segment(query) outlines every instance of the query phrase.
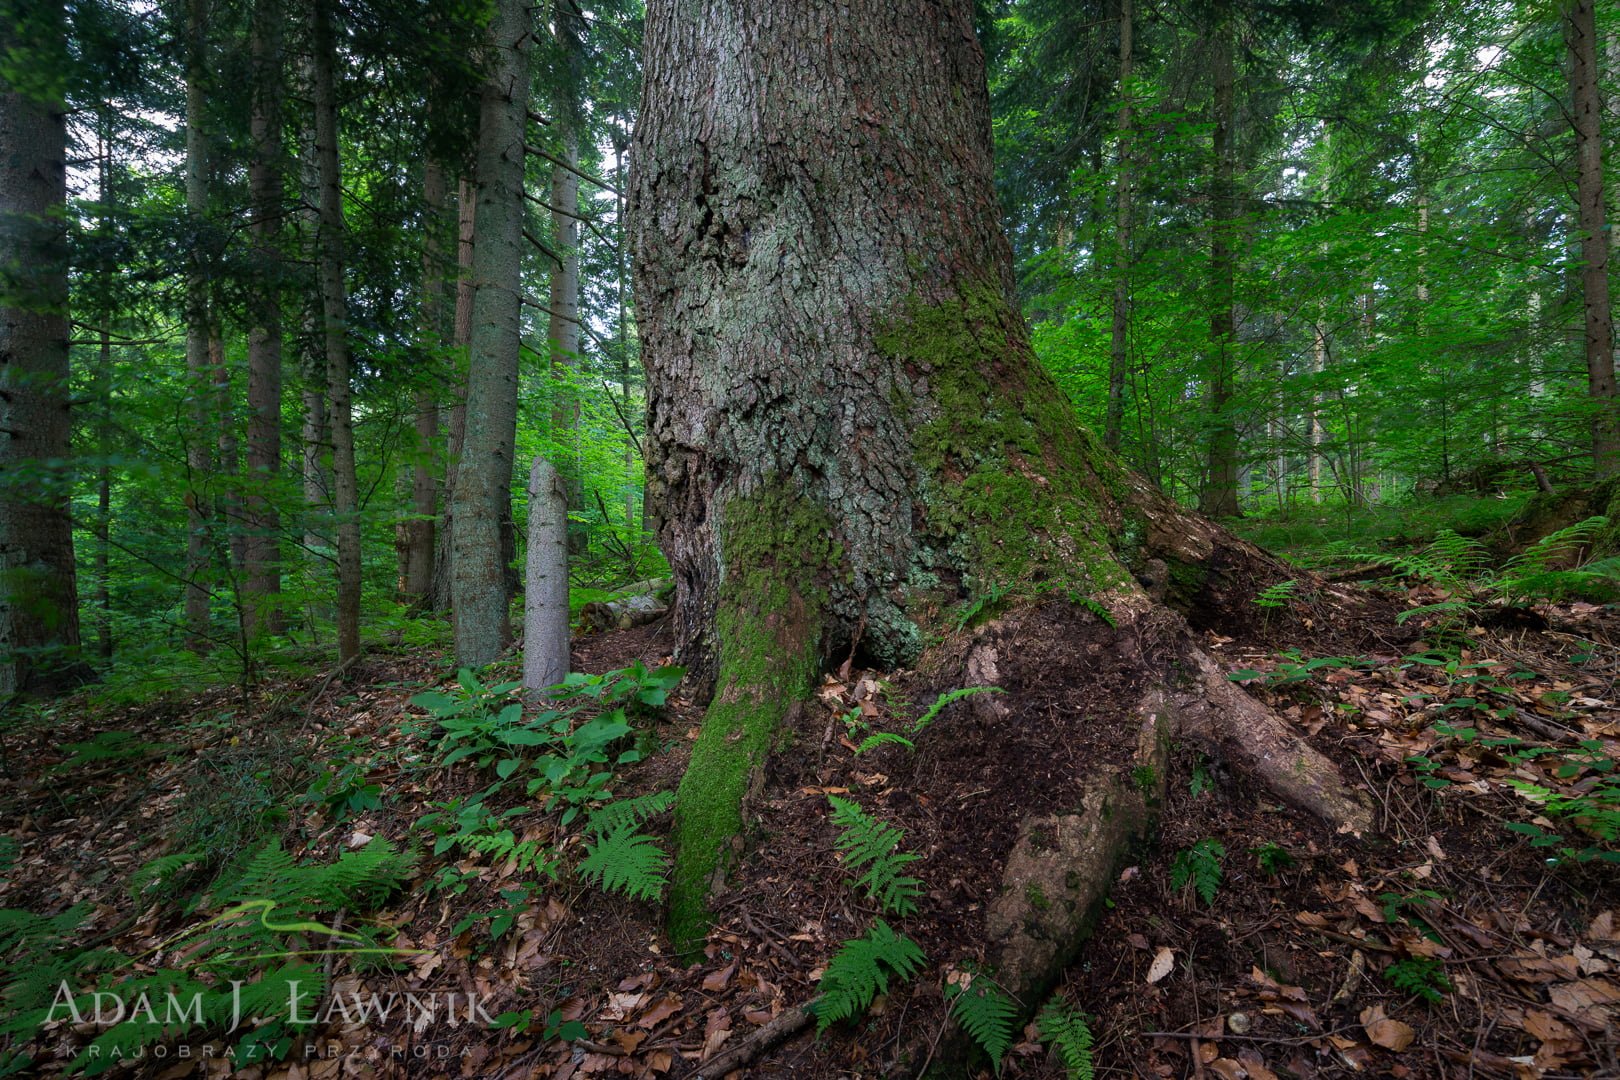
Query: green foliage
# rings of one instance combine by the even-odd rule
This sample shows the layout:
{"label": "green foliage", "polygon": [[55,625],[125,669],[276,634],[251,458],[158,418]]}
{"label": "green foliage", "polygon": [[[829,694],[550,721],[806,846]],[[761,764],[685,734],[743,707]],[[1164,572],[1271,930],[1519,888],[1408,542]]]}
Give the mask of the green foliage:
{"label": "green foliage", "polygon": [[1398,991],[1416,996],[1430,1004],[1437,1004],[1443,999],[1443,995],[1452,991],[1453,987],[1446,975],[1440,961],[1424,957],[1413,956],[1398,960],[1387,966],[1382,973],[1384,979]]}
{"label": "green foliage", "polygon": [[962,688],[941,693],[932,704],[910,727],[909,734],[912,738],[889,732],[880,732],[867,736],[856,748],[856,754],[865,753],[885,745],[902,745],[910,749],[915,749],[914,737],[920,735],[941,713],[945,708],[957,701],[982,693],[1002,693],[1001,688],[990,686]]}
{"label": "green foliage", "polygon": [[1278,655],[1276,666],[1269,672],[1265,673],[1252,669],[1239,669],[1228,674],[1228,679],[1239,682],[1261,679],[1268,686],[1289,686],[1304,683],[1320,671],[1369,666],[1371,661],[1358,657],[1328,656],[1307,659],[1297,650],[1289,650]]}
{"label": "green foliage", "polygon": [[916,899],[922,895],[921,881],[900,872],[921,856],[898,850],[904,836],[902,830],[872,817],[852,801],[829,795],[833,823],[842,830],[836,845],[842,854],[846,874],[853,875],[865,868],[857,877],[850,877],[853,887],[860,888],[887,913],[907,915],[916,911]]}
{"label": "green foliage", "polygon": [[1297,862],[1294,857],[1286,848],[1272,842],[1267,842],[1250,849],[1250,853],[1254,855],[1261,870],[1268,875],[1274,877]]}
{"label": "green foliage", "polygon": [[818,1034],[839,1021],[851,1018],[865,1011],[879,993],[888,993],[890,974],[904,981],[913,978],[926,960],[919,947],[907,937],[898,934],[880,918],[864,936],[846,941],[828,963],[820,984],[821,993],[810,1007],[816,1017]]}
{"label": "green foliage", "polygon": [[52,767],[53,772],[71,772],[89,766],[159,755],[177,748],[175,744],[146,742],[134,733],[127,731],[116,730],[100,732],[88,741],[62,744],[62,749],[71,753],[67,759]]}
{"label": "green foliage", "polygon": [[1038,1016],[1036,1022],[1041,1039],[1050,1046],[1063,1064],[1068,1080],[1092,1080],[1094,1075],[1093,1036],[1085,1016],[1060,997],[1053,997]]}
{"label": "green foliage", "polygon": [[637,831],[638,827],[632,822],[624,822],[608,831],[595,834],[594,840],[586,842],[586,855],[577,868],[581,877],[608,892],[619,892],[632,898],[651,901],[661,897],[670,860],[663,850],[649,837]]}
{"label": "green foliage", "polygon": [[1205,905],[1212,905],[1223,875],[1222,862],[1226,853],[1223,845],[1213,838],[1205,838],[1176,854],[1171,869],[1171,885],[1174,890],[1180,891],[1190,882]]}
{"label": "green foliage", "polygon": [[1259,591],[1252,602],[1257,606],[1266,609],[1284,608],[1294,599],[1298,586],[1297,580],[1289,579],[1269,586]]}
{"label": "green foliage", "polygon": [[968,967],[949,976],[945,989],[945,996],[952,1016],[986,1053],[990,1058],[996,1073],[1000,1073],[1003,1058],[1013,1042],[1017,1008],[1013,1000],[986,976]]}
{"label": "green foliage", "polygon": [[129,894],[139,905],[147,891],[155,886],[161,890],[164,885],[184,870],[195,865],[205,858],[197,852],[179,852],[162,856],[144,865],[133,874],[129,883]]}

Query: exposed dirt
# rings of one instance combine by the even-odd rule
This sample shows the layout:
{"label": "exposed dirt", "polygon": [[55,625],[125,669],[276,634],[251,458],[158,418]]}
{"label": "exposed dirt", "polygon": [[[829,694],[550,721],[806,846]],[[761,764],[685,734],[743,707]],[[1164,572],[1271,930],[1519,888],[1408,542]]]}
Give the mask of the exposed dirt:
{"label": "exposed dirt", "polygon": [[[1318,826],[1190,744],[1175,747],[1161,834],[1121,875],[1108,910],[1060,992],[1093,1018],[1100,1074],[1170,1077],[1461,1076],[1619,1076],[1620,966],[1620,876],[1600,863],[1554,866],[1503,824],[1536,814],[1504,779],[1583,785],[1597,772],[1554,778],[1559,756],[1512,762],[1483,738],[1511,735],[1570,751],[1582,738],[1617,756],[1620,615],[1588,604],[1541,610],[1548,629],[1474,632],[1460,662],[1499,666],[1450,673],[1402,661],[1434,626],[1394,627],[1395,593],[1353,593],[1371,617],[1344,626],[1308,596],[1287,613],[1320,636],[1275,635],[1262,615],[1251,639],[1204,634],[1204,645],[1228,667],[1269,673],[1249,686],[1336,760],[1378,802],[1381,837],[1365,844]],[[426,955],[391,973],[340,976],[346,989],[480,989],[489,1012],[536,1009],[585,1022],[589,1036],[571,1045],[474,1027],[416,1032],[399,1020],[323,1030],[344,1049],[240,1071],[251,1076],[677,1077],[816,993],[816,978],[837,945],[867,928],[876,912],[843,880],[825,794],[840,792],[904,831],[926,891],[916,915],[892,921],[925,949],[930,967],[913,983],[897,988],[861,1023],[796,1037],[750,1064],[744,1076],[880,1077],[902,1069],[904,1052],[943,1029],[945,969],[981,957],[983,917],[1020,818],[1070,806],[1083,776],[1121,763],[1135,733],[1126,716],[1157,656],[1082,611],[1057,602],[1005,614],[983,632],[997,641],[999,694],[949,704],[921,734],[910,729],[940,692],[964,685],[949,661],[927,672],[849,673],[796,711],[750,815],[750,834],[703,963],[686,968],[671,960],[655,908],[568,884],[543,893],[496,942],[483,921],[453,935],[463,915],[497,908],[511,871],[488,865],[460,897],[427,893],[425,879],[443,860],[426,860],[415,888],[380,914]],[[358,832],[423,843],[417,821],[432,803],[485,786],[472,768],[409,768],[408,697],[448,674],[436,655],[373,655],[343,683],[308,679],[240,695],[226,690],[97,717],[63,707],[45,723],[5,733],[0,810],[19,857],[0,885],[0,906],[53,911],[85,898],[99,905],[91,928],[133,954],[182,923],[134,911],[123,882],[160,850],[205,789],[264,768],[267,791],[295,807],[284,829],[290,851],[333,852]],[[365,744],[384,805],[338,826],[292,801],[349,741]],[[702,712],[678,697],[647,738],[656,752],[624,772],[619,795],[675,789]],[[596,671],[664,659],[668,632],[658,624],[579,641],[575,664]],[[53,773],[60,744],[114,729],[182,747]],[[1170,884],[1177,853],[1209,838],[1224,847],[1223,875],[1212,905]],[[1436,960],[1452,988],[1429,1005],[1389,983],[1383,969],[1412,957]],[[1310,656],[1363,653],[1367,662],[1280,679],[1276,651],[1285,643]],[[1003,1076],[1061,1077],[1059,1066],[1027,1031],[1011,1052]],[[129,1063],[112,1075],[185,1076],[173,1058]],[[862,740],[887,730],[917,743],[855,753]],[[1438,733],[1436,723],[1477,727],[1473,742]],[[1173,968],[1150,984],[1149,968],[1169,948]],[[1406,760],[1421,754],[1436,771],[1424,774]]]}

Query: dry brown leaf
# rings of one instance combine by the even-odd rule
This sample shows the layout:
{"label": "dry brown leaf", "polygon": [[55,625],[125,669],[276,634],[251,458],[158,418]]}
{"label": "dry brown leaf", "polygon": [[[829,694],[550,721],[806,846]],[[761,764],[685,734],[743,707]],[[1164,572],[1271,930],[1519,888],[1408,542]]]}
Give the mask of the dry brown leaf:
{"label": "dry brown leaf", "polygon": [[1207,1063],[1208,1070],[1224,1080],[1245,1080],[1248,1075],[1247,1071],[1237,1060],[1221,1057]]}
{"label": "dry brown leaf", "polygon": [[1263,1058],[1256,1050],[1246,1048],[1238,1052],[1238,1058],[1251,1080],[1278,1080],[1277,1074],[1267,1067]]}
{"label": "dry brown leaf", "polygon": [[1360,1020],[1368,1037],[1374,1044],[1396,1052],[1404,1051],[1412,1042],[1415,1037],[1415,1030],[1405,1023],[1387,1017],[1381,1005],[1371,1005],[1360,1012]]}
{"label": "dry brown leaf", "polygon": [[671,995],[665,997],[635,1021],[636,1025],[650,1030],[665,1020],[679,1012],[681,1008],[681,1000],[677,997]]}
{"label": "dry brown leaf", "polygon": [[730,965],[718,971],[712,973],[703,980],[701,985],[704,990],[717,993],[726,989],[737,969],[737,962],[733,961]]}
{"label": "dry brown leaf", "polygon": [[1620,987],[1607,980],[1593,978],[1552,985],[1549,989],[1549,998],[1555,1006],[1568,1013],[1584,1026],[1595,1028],[1603,1027],[1613,1005],[1620,1001]]}
{"label": "dry brown leaf", "polygon": [[1544,1010],[1530,1009],[1524,1012],[1522,1027],[1528,1034],[1542,1041],[1557,1041],[1577,1038],[1577,1033],[1573,1028]]}
{"label": "dry brown leaf", "polygon": [[1172,949],[1168,947],[1161,947],[1157,952],[1150,966],[1146,979],[1149,984],[1154,984],[1165,978],[1174,968],[1174,954]]}

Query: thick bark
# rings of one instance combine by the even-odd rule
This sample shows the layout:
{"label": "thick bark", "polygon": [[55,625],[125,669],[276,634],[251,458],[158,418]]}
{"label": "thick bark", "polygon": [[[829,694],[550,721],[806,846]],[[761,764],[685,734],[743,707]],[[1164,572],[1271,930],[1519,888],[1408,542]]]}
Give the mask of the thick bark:
{"label": "thick bark", "polygon": [[186,371],[191,401],[192,426],[185,443],[188,481],[185,497],[187,516],[184,610],[188,647],[200,652],[209,648],[210,598],[209,579],[210,549],[207,486],[214,470],[212,438],[212,373],[209,352],[210,320],[204,238],[208,191],[208,141],[203,119],[205,106],[207,0],[189,0],[186,7],[185,128],[185,201],[187,222],[191,237],[185,286]]}
{"label": "thick bark", "polygon": [[333,33],[331,0],[313,0],[311,11],[311,37],[313,60],[314,154],[318,180],[317,270],[326,364],[327,418],[332,454],[334,528],[337,552],[337,595],[336,614],[340,663],[348,662],[360,652],[361,559],[357,477],[352,416],[351,362],[347,330],[347,303],[344,280],[346,229],[343,216],[338,147],[338,124],[335,82],[336,49]]}
{"label": "thick bark", "polygon": [[1120,0],[1118,23],[1120,78],[1120,102],[1116,125],[1119,158],[1116,182],[1116,237],[1115,276],[1112,306],[1109,383],[1104,432],[1104,444],[1112,452],[1120,447],[1124,407],[1124,392],[1128,367],[1130,275],[1132,235],[1132,139],[1133,0]]}
{"label": "thick bark", "polygon": [[250,120],[251,154],[248,171],[251,212],[249,227],[257,280],[249,308],[248,357],[247,481],[245,503],[245,571],[243,583],[245,632],[249,638],[281,630],[282,621],[276,599],[281,590],[280,521],[273,491],[281,469],[282,348],[280,265],[283,204],[281,21],[283,14],[279,0],[256,0],[250,42],[251,115]]}
{"label": "thick bark", "polygon": [[[436,535],[435,519],[441,462],[436,450],[440,433],[441,380],[436,378],[417,389],[415,407],[416,457],[411,467],[410,496],[412,519],[405,524],[400,589],[403,598],[416,610],[424,609],[431,601]],[[432,351],[434,372],[441,370],[444,353],[445,268],[448,258],[444,217],[447,194],[446,173],[441,163],[431,159],[424,165],[423,200],[428,233],[423,252],[421,307],[419,319],[422,346]]]}
{"label": "thick bark", "polygon": [[[1251,546],[1180,510],[1124,470],[1075,420],[1062,393],[1036,362],[1012,296],[1012,261],[993,190],[988,99],[969,0],[776,0],[741,11],[727,0],[667,1],[648,7],[645,88],[629,191],[638,311],[649,389],[648,504],[677,583],[677,654],[711,704],[677,797],[670,934],[683,951],[701,942],[709,892],[723,877],[744,817],[742,808],[786,713],[811,687],[828,656],[856,642],[872,662],[913,664],[930,635],[947,633],[962,601],[991,592],[1080,598],[1106,607],[1124,636],[1145,619],[1176,643],[1180,686],[1207,683],[1183,621],[1154,602],[1160,597],[1198,618],[1251,603],[1254,581],[1293,576]],[[1249,747],[1298,744],[1277,719],[1267,717]],[[1327,816],[1353,801],[1317,800],[1296,787],[1291,794]]]}
{"label": "thick bark", "polygon": [[[0,89],[0,340],[0,503],[0,693],[53,693],[78,680],[85,672],[78,659],[80,641],[68,483],[47,464],[68,460],[72,419],[69,386],[68,249],[66,227],[66,110],[60,99],[32,97],[17,88]],[[37,56],[46,70],[66,70],[66,40],[61,3],[42,3],[28,23],[0,27],[0,45],[9,56]],[[18,473],[33,474],[33,483],[18,483]]]}
{"label": "thick bark", "polygon": [[1205,477],[1199,500],[1199,511],[1213,517],[1236,516],[1240,511],[1238,500],[1238,435],[1232,410],[1236,334],[1235,283],[1236,258],[1234,248],[1236,225],[1234,121],[1234,47],[1235,23],[1229,15],[1212,32],[1213,127],[1212,134],[1213,175],[1210,224],[1210,327],[1206,394],[1208,427]]}
{"label": "thick bark", "polygon": [[509,520],[514,459],[520,327],[524,136],[529,90],[529,55],[532,49],[531,15],[523,0],[497,0],[487,39],[487,73],[481,96],[472,274],[473,292],[465,432],[453,496],[451,591],[457,662],[477,668],[496,659],[510,640],[508,579],[501,524]]}
{"label": "thick bark", "polygon": [[1588,394],[1592,411],[1590,423],[1595,474],[1600,478],[1620,474],[1620,413],[1617,406],[1613,326],[1608,276],[1609,244],[1606,237],[1601,126],[1602,103],[1598,88],[1597,35],[1594,0],[1567,0],[1562,13],[1570,63],[1572,121],[1576,137],[1578,222],[1581,239],[1584,341]]}

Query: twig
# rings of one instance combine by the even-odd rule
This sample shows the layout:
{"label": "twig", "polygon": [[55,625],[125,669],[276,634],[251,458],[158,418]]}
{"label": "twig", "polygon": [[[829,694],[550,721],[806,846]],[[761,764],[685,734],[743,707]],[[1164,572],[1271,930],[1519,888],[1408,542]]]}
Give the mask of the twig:
{"label": "twig", "polygon": [[733,1047],[703,1063],[690,1076],[690,1080],[702,1080],[722,1077],[746,1064],[807,1027],[814,1016],[807,1007],[799,1006],[786,1011]]}

